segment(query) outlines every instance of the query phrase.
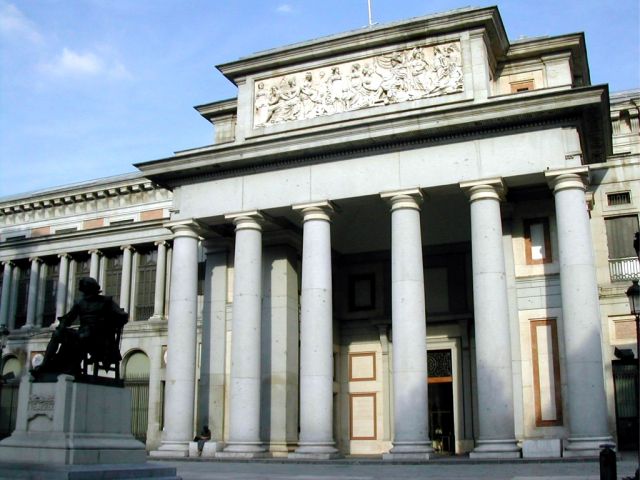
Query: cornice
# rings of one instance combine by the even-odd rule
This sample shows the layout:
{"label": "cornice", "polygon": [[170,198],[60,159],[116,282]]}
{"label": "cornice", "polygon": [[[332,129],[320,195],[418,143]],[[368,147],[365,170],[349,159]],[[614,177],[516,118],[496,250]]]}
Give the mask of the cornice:
{"label": "cornice", "polygon": [[205,119],[212,121],[217,118],[232,115],[236,113],[238,103],[237,98],[233,98],[196,106],[193,108],[198,111]]}
{"label": "cornice", "polygon": [[198,178],[213,178],[238,175],[252,170],[285,166],[303,162],[321,162],[329,159],[398,147],[414,142],[424,143],[487,131],[505,131],[518,124],[543,124],[551,119],[573,117],[576,124],[588,109],[605,110],[608,116],[608,96],[606,85],[567,90],[540,92],[528,95],[517,95],[494,97],[485,102],[475,104],[464,102],[436,107],[425,107],[390,115],[380,115],[363,120],[344,121],[311,133],[303,130],[275,138],[267,137],[246,140],[241,144],[213,146],[166,159],[137,165],[148,177],[159,183],[175,186],[188,179],[196,182]]}
{"label": "cornice", "polygon": [[137,178],[113,183],[99,183],[99,181],[91,182],[90,186],[76,185],[65,188],[33,194],[16,195],[4,200],[0,198],[0,217],[13,214],[86,202],[112,197],[119,197],[163,188],[138,174]]}
{"label": "cornice", "polygon": [[338,56],[390,44],[406,42],[416,38],[426,38],[443,34],[447,32],[468,30],[475,27],[483,27],[487,29],[492,40],[492,46],[497,57],[501,57],[508,47],[508,41],[497,6],[477,9],[460,9],[429,16],[418,17],[404,21],[370,27],[266,51],[216,66],[221,73],[234,83],[246,76],[258,72],[319,59]]}

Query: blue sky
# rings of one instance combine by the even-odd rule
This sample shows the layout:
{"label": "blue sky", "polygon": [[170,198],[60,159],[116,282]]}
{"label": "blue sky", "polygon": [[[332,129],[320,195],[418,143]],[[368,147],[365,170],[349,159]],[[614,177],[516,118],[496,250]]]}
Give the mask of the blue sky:
{"label": "blue sky", "polygon": [[[212,127],[191,107],[235,96],[235,87],[213,67],[258,51],[364,27],[368,23],[367,0],[0,0],[0,197],[135,171],[131,164],[171,156],[174,151],[212,144]],[[509,38],[585,32],[593,84],[609,83],[611,92],[640,88],[640,47],[639,2],[635,0],[512,0],[508,1],[372,0],[373,21],[383,23],[469,6],[498,5]]]}

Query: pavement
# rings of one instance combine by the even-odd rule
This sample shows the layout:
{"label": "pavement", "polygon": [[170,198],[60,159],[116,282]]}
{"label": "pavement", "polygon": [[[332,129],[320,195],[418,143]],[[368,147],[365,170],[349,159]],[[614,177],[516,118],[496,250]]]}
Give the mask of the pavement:
{"label": "pavement", "polygon": [[[193,459],[149,461],[154,464],[176,467],[178,476],[185,480],[372,480],[382,479],[477,480],[600,480],[599,461],[594,460],[561,459],[539,460],[482,461],[474,459],[449,457],[420,463],[389,462],[376,459],[366,459],[352,458],[317,462],[309,461],[295,461],[284,459],[273,459],[242,461],[211,459]],[[617,464],[617,479],[633,476],[638,464],[636,454],[620,454]]]}

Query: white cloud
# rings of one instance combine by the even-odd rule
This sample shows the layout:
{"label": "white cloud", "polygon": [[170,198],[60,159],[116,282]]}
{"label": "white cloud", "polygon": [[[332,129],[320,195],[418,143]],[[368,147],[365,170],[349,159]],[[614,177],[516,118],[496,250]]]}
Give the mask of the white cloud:
{"label": "white cloud", "polygon": [[281,4],[277,7],[276,11],[280,13],[286,13],[284,14],[290,13],[293,11],[293,7],[289,4]]}
{"label": "white cloud", "polygon": [[131,78],[131,75],[123,64],[116,61],[106,59],[92,52],[79,53],[64,47],[62,52],[52,63],[41,64],[41,70],[51,75],[59,77],[101,76],[116,79],[120,79]]}
{"label": "white cloud", "polygon": [[22,40],[26,40],[32,43],[37,44],[42,42],[43,38],[36,25],[23,14],[15,5],[4,2],[0,2],[0,34],[6,37]]}

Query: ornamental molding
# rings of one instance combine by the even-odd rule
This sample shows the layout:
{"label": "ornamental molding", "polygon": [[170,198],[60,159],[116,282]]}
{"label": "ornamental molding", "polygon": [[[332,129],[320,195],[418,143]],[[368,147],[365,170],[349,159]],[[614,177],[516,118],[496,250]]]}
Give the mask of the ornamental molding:
{"label": "ornamental molding", "polygon": [[80,188],[75,192],[66,191],[57,194],[53,191],[50,195],[44,194],[40,198],[32,196],[26,193],[24,198],[17,198],[13,201],[9,200],[0,204],[0,216],[5,216],[14,214],[30,212],[39,210],[97,201],[109,198],[119,197],[156,190],[161,190],[162,188],[145,179],[144,181],[132,184],[113,186],[104,186],[88,190]]}
{"label": "ornamental molding", "polygon": [[431,46],[418,46],[361,59],[255,81],[254,88],[254,128],[270,126],[295,121],[327,116],[361,109],[459,93],[464,91],[461,47],[460,40]]}

